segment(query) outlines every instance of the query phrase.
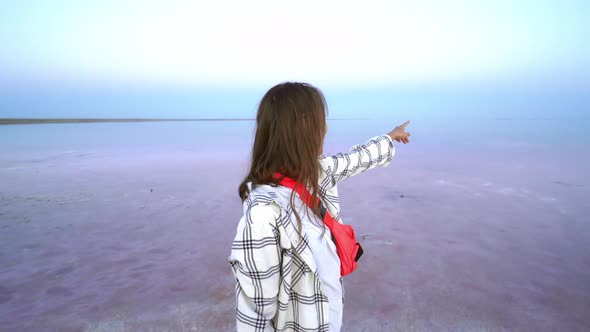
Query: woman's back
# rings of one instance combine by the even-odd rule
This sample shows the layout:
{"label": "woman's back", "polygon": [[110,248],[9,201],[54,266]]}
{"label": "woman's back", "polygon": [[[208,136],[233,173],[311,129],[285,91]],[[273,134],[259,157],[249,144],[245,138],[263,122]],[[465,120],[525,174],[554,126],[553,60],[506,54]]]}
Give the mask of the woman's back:
{"label": "woman's back", "polygon": [[[342,278],[340,274],[340,260],[337,253],[335,244],[332,240],[331,232],[329,228],[323,226],[323,221],[312,214],[306,213],[307,205],[296,195],[294,206],[301,217],[302,229],[302,235],[310,249],[316,264],[318,276],[320,280],[323,293],[327,296],[329,304],[330,331],[339,331],[341,327],[342,319],[343,304],[344,300],[343,295]],[[275,189],[281,201],[288,202],[291,194],[291,188],[280,186]],[[288,210],[289,206],[284,206],[284,210]]]}

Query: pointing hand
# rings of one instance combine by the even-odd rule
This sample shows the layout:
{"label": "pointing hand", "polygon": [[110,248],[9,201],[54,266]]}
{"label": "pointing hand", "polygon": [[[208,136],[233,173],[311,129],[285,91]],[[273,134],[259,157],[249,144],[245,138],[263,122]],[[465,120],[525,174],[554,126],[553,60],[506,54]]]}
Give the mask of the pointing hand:
{"label": "pointing hand", "polygon": [[401,125],[396,127],[389,133],[388,134],[392,139],[402,143],[406,144],[409,142],[409,138],[407,138],[411,135],[410,133],[405,131],[406,126],[410,123],[410,120],[407,121]]}

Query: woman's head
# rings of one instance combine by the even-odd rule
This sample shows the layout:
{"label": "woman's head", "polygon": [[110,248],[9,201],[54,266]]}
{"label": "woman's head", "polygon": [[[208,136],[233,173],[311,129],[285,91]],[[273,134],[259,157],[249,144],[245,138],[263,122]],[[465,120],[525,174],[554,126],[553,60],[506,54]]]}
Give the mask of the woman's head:
{"label": "woman's head", "polygon": [[259,105],[256,120],[256,130],[252,152],[252,158],[250,170],[239,189],[240,197],[244,200],[248,194],[247,182],[252,182],[252,186],[260,184],[278,184],[277,180],[272,177],[275,172],[279,172],[300,182],[307,184],[315,198],[318,192],[319,163],[318,158],[323,152],[323,142],[327,129],[326,119],[327,113],[327,105],[323,93],[317,88],[307,83],[285,82],[272,87],[263,97]]}

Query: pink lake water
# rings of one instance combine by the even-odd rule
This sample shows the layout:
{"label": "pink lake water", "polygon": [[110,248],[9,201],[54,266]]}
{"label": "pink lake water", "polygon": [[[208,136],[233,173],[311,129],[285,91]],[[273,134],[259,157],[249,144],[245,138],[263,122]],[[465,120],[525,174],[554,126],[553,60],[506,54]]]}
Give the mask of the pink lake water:
{"label": "pink lake water", "polygon": [[[0,331],[231,331],[235,329],[233,277],[227,259],[241,209],[236,187],[246,173],[252,124],[130,123],[0,126]],[[344,279],[346,295],[343,331],[590,331],[590,182],[587,173],[590,165],[583,128],[574,124],[568,136],[533,134],[532,127],[541,132],[555,127],[551,119],[505,119],[474,123],[463,122],[452,131],[436,124],[440,121],[410,118],[411,143],[397,145],[397,153],[389,167],[371,170],[339,185],[344,222],[353,224],[366,252],[357,271]],[[330,121],[325,151],[340,152],[407,120],[398,117],[389,123]]]}

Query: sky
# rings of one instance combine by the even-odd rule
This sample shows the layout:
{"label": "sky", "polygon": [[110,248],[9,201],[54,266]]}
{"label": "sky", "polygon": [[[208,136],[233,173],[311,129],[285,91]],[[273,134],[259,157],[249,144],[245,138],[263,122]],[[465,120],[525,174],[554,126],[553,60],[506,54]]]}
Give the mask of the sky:
{"label": "sky", "polygon": [[480,80],[590,80],[590,44],[587,39],[589,29],[590,1],[529,1],[452,1],[419,0],[413,1],[226,1],[137,0],[67,1],[18,1],[2,0],[0,4],[0,82],[6,84],[28,82],[97,82],[109,84],[114,82],[203,85],[210,86],[268,84],[279,81],[298,80],[333,86],[356,86],[386,84],[404,84]]}

